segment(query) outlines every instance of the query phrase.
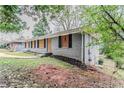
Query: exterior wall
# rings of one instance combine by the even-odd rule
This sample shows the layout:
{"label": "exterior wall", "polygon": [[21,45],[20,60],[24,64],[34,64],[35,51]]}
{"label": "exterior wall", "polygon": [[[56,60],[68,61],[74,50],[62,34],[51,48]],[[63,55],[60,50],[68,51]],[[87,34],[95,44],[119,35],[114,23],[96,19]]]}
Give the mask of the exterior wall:
{"label": "exterior wall", "polygon": [[[42,47],[37,48],[37,39],[36,41],[36,48],[34,48],[34,42],[32,42],[32,49],[31,46],[31,41],[30,43],[30,47],[29,48],[25,48],[24,50],[28,50],[32,52],[43,53],[47,53],[47,47],[45,49],[44,46]],[[41,43],[39,41],[39,47]],[[44,39],[42,40],[44,41]],[[47,46],[47,42],[46,45]],[[44,43],[45,42],[43,42],[43,43]]]}
{"label": "exterior wall", "polygon": [[68,57],[78,59],[76,60],[81,60],[81,34],[77,34],[79,33],[75,34],[72,34],[72,48],[59,48],[58,45],[59,44],[58,41],[58,37],[52,38],[52,51],[53,55],[59,55]]}
{"label": "exterior wall", "polygon": [[[99,57],[99,46],[98,45],[94,45],[92,43],[94,41],[94,38],[92,38],[91,36],[88,35],[88,34],[85,34],[85,52],[82,51],[82,59],[83,59],[83,55],[85,55],[85,62],[87,65],[94,65],[97,64],[98,61],[98,57]],[[82,42],[83,42],[83,39],[82,39]],[[83,45],[82,45],[82,48],[83,48]],[[85,54],[83,54],[84,52]],[[83,37],[82,38],[83,38]],[[90,44],[90,45],[89,45]]]}
{"label": "exterior wall", "polygon": [[25,46],[23,42],[20,42],[16,44],[18,44],[18,45],[16,49],[16,51],[20,51],[25,48]]}
{"label": "exterior wall", "polygon": [[21,42],[14,42],[9,44],[11,45],[9,46],[12,51],[20,51],[25,48],[25,43]]}

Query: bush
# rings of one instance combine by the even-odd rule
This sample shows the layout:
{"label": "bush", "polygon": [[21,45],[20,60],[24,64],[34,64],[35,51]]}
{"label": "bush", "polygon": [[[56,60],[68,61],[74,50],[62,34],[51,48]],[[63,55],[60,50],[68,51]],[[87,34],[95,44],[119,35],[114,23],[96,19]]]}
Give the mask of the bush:
{"label": "bush", "polygon": [[116,61],[117,66],[115,66],[121,69],[124,67],[124,65],[123,67],[124,62],[123,58],[117,57],[118,58],[114,58],[115,63]]}
{"label": "bush", "polygon": [[103,65],[103,61],[104,63],[103,59],[99,59],[98,62],[99,65]]}
{"label": "bush", "polygon": [[0,48],[6,48],[6,45],[0,45]]}

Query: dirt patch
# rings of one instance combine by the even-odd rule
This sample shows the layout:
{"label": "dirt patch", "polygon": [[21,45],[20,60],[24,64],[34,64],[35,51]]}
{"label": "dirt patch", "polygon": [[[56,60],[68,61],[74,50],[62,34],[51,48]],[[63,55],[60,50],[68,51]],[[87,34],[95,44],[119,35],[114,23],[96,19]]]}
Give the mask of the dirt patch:
{"label": "dirt patch", "polygon": [[[57,87],[61,88],[65,88],[63,87],[70,88],[70,87],[77,88],[93,88],[112,87],[124,87],[124,81],[122,80],[118,80],[112,77],[100,72],[93,67],[87,67],[87,69],[83,70],[79,68],[75,67],[66,69],[61,67],[52,65],[44,64],[39,66],[38,68],[34,69],[30,69],[26,67],[22,68],[15,68],[12,66],[5,64],[6,65],[2,65],[2,68],[0,76],[0,87],[3,87],[22,88],[26,87],[31,88],[31,87],[36,88],[44,88],[42,87],[48,88],[46,87],[55,88]],[[12,69],[13,68],[15,69]]]}
{"label": "dirt patch", "polygon": [[38,68],[33,71],[33,73],[37,76],[37,80],[36,81],[41,83],[45,83],[46,86],[46,84],[52,87],[70,87],[79,86],[83,84],[84,83],[86,82],[82,82],[80,81],[85,81],[86,79],[85,77],[81,77],[81,75],[77,75],[73,74],[70,70],[57,67],[56,67],[52,65],[44,65],[46,64],[42,65]]}
{"label": "dirt patch", "polygon": [[70,69],[72,70],[68,69],[65,69],[51,65],[47,65],[46,64],[39,66],[37,69],[33,70],[33,74],[35,75],[35,82],[36,82],[43,85],[45,87],[79,87],[77,88],[82,87],[92,87],[90,88],[95,87],[117,87],[117,84],[120,84],[116,79],[102,73],[93,68],[91,69],[90,67],[89,69],[87,68],[86,70],[82,70],[78,68],[72,69],[74,70]]}

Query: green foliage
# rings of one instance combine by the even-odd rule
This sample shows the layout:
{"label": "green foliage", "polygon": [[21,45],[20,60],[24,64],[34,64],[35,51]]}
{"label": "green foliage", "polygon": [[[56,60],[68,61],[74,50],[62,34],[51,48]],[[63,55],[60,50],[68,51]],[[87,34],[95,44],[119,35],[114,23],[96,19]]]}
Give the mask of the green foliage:
{"label": "green foliage", "polygon": [[0,48],[5,48],[6,46],[7,45],[4,44],[0,45]]}
{"label": "green foliage", "polygon": [[103,49],[103,53],[105,53],[105,54],[113,59],[119,57],[124,57],[124,46],[123,48],[124,40],[124,17],[123,15],[124,11],[124,7],[122,6],[83,6],[83,10],[84,10],[82,15],[83,21],[84,19],[83,30],[84,30],[91,33],[95,33],[99,34],[99,39],[98,43],[101,44],[101,45]]}
{"label": "green foliage", "polygon": [[58,13],[65,8],[64,7],[63,5],[37,5],[39,6],[34,6],[36,11],[41,11],[43,13]]}
{"label": "green foliage", "polygon": [[39,6],[34,6],[35,11],[37,12],[41,12],[42,16],[39,21],[35,26],[33,33],[34,36],[39,36],[43,35],[47,33],[46,30],[47,32],[48,25],[49,21],[48,23],[49,20],[46,19],[50,18],[50,19],[54,17],[55,17],[55,15],[64,9],[64,6],[56,5],[37,5]]}
{"label": "green foliage", "polygon": [[17,15],[18,14],[20,10],[19,6],[13,5],[2,5],[4,6],[0,6],[0,31],[6,32],[10,31],[8,32],[18,32],[24,27],[25,23],[21,21]]}
{"label": "green foliage", "polygon": [[41,19],[35,26],[35,27],[32,33],[33,33],[34,36],[41,36],[46,34],[45,24],[42,23],[44,23]]}
{"label": "green foliage", "polygon": [[[42,25],[40,21],[38,24],[37,23],[35,30],[37,31],[34,33],[38,34],[37,33],[39,34],[39,30],[36,29],[40,26],[37,25],[41,24],[43,28],[42,29],[41,31],[45,29],[46,27],[44,26],[48,26],[47,16],[49,15],[53,17],[54,14],[60,12],[64,7],[65,6],[53,5],[55,6],[49,5],[45,5],[31,6],[33,7],[29,6],[25,6],[9,5],[1,5],[0,8],[0,31],[7,32],[18,32],[25,28],[26,27],[26,23],[25,22],[21,22],[23,21],[19,18],[19,16],[21,13],[25,13],[26,14],[27,12],[27,16],[29,14],[31,14],[31,16],[36,15],[36,12],[41,12],[42,16],[42,18],[41,19],[43,24]],[[32,10],[29,10],[29,7],[32,8]],[[35,10],[32,12],[33,8]],[[42,27],[38,28],[41,29],[41,28]]]}
{"label": "green foliage", "polygon": [[99,59],[98,62],[99,65],[103,65],[104,62],[103,59]]}

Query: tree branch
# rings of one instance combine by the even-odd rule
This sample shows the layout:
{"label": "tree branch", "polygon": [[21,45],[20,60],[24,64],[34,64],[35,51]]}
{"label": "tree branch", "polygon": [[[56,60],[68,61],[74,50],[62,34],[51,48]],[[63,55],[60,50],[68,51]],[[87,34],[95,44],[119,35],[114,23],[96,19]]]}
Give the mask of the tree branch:
{"label": "tree branch", "polygon": [[118,23],[111,15],[108,11],[107,12],[103,5],[101,5],[101,6],[106,14],[110,17],[108,18],[111,18],[114,23],[120,27],[123,32],[124,32],[124,28],[121,26],[122,25]]}

